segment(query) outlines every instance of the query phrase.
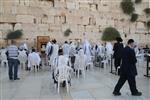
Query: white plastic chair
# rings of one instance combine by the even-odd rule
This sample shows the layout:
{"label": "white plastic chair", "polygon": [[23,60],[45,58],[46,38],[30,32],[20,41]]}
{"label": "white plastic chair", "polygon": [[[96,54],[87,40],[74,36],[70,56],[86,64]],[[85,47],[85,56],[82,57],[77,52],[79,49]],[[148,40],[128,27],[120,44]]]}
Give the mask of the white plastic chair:
{"label": "white plastic chair", "polygon": [[4,49],[1,53],[1,66],[4,66],[5,63],[7,67],[8,66],[8,62],[6,52]]}
{"label": "white plastic chair", "polygon": [[54,64],[58,66],[54,69],[56,71],[53,73],[57,74],[58,72],[58,74],[57,78],[55,78],[58,82],[57,86],[58,90],[58,94],[60,89],[60,84],[65,81],[67,89],[67,92],[69,92],[69,88],[68,81],[72,80],[71,79],[71,73],[69,72],[72,72],[72,68],[68,65],[69,61],[69,60],[68,56],[59,56],[56,62],[54,62],[58,64]]}
{"label": "white plastic chair", "polygon": [[[89,67],[90,69],[94,67],[93,61],[94,57],[92,56],[91,55],[89,62],[87,59],[86,63],[86,67]],[[88,58],[87,56],[86,58]]]}
{"label": "white plastic chair", "polygon": [[60,86],[60,84],[64,82],[65,81],[67,89],[67,94],[69,91],[69,86],[68,82],[71,81],[71,73],[70,73],[72,69],[70,68],[72,67],[66,66],[61,66],[63,67],[58,67],[56,70],[57,73],[58,71],[58,75],[57,82],[58,80],[57,86],[57,90],[59,94]]}
{"label": "white plastic chair", "polygon": [[24,51],[20,51],[18,56],[19,62],[20,60],[20,64],[24,69],[26,67],[27,57],[26,52]]}
{"label": "white plastic chair", "polygon": [[[75,65],[75,72],[77,76],[78,74],[78,79],[79,77],[80,71],[81,71],[85,79],[85,73],[86,63],[85,59],[86,60],[85,58],[87,57],[84,55],[82,55],[78,54],[77,56],[76,54]],[[77,73],[76,72],[77,70]]]}

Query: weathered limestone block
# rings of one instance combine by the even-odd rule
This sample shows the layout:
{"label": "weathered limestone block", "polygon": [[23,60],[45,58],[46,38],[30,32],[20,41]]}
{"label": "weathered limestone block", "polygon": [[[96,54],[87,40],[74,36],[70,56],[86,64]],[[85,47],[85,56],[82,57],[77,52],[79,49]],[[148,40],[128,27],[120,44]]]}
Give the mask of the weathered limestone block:
{"label": "weathered limestone block", "polygon": [[90,5],[85,3],[80,3],[79,5],[79,9],[84,10],[89,10],[90,9]]}
{"label": "weathered limestone block", "polygon": [[21,30],[22,28],[22,24],[18,23],[16,25],[15,23],[14,30]]}
{"label": "weathered limestone block", "polygon": [[0,24],[0,30],[1,30],[5,32],[9,30],[13,30],[13,26],[10,24]]}
{"label": "weathered limestone block", "polygon": [[66,2],[62,2],[60,1],[54,0],[54,7],[59,8],[66,8],[67,7]]}
{"label": "weathered limestone block", "polygon": [[141,22],[137,22],[136,25],[135,29],[136,27],[136,33],[146,33],[147,30],[146,29],[144,25],[145,24]]}
{"label": "weathered limestone block", "polygon": [[86,32],[93,32],[93,29],[94,27],[90,25],[87,25],[86,28]]}
{"label": "weathered limestone block", "polygon": [[82,25],[78,25],[78,26],[79,31],[82,35],[84,31],[85,33],[85,27]]}
{"label": "weathered limestone block", "polygon": [[85,25],[89,25],[89,18],[91,17],[88,16],[86,16],[82,18],[82,24]]}
{"label": "weathered limestone block", "polygon": [[28,33],[29,32],[35,32],[39,31],[38,28],[38,24],[32,24],[28,23],[30,24],[26,23],[28,24],[23,24],[21,25],[23,30],[24,31]]}
{"label": "weathered limestone block", "polygon": [[38,24],[38,29],[41,33],[42,32],[48,31],[49,25],[47,24]]}
{"label": "weathered limestone block", "polygon": [[73,33],[77,33],[78,31],[78,25],[76,24],[72,24],[71,23],[70,28],[72,32]]}
{"label": "weathered limestone block", "polygon": [[53,7],[53,2],[47,1],[40,1],[39,4],[40,4],[39,7],[44,7],[49,8]]}
{"label": "weathered limestone block", "polygon": [[16,7],[17,15],[20,14],[25,15],[23,14],[28,14],[28,9],[30,9],[26,6],[22,6],[20,5]]}
{"label": "weathered limestone block", "polygon": [[97,11],[98,9],[98,5],[96,4],[91,4],[90,6],[90,10],[93,11]]}
{"label": "weathered limestone block", "polygon": [[99,25],[103,26],[107,25],[106,21],[107,23],[107,19],[104,19],[104,17],[99,17],[101,18],[96,18],[96,24]]}
{"label": "weathered limestone block", "polygon": [[54,16],[48,16],[48,18],[47,23],[50,24],[54,24]]}
{"label": "weathered limestone block", "polygon": [[16,18],[17,22],[26,23],[33,23],[34,16],[30,15],[17,15]]}
{"label": "weathered limestone block", "polygon": [[67,9],[76,9],[76,3],[74,2],[69,2],[65,3],[67,4]]}
{"label": "weathered limestone block", "polygon": [[68,16],[67,23],[72,24],[82,24],[82,17],[81,17],[77,15],[76,16],[72,15],[74,16]]}
{"label": "weathered limestone block", "polygon": [[70,29],[70,24],[62,24],[61,28],[62,32],[64,32],[68,29]]}
{"label": "weathered limestone block", "polygon": [[60,32],[61,30],[61,25],[60,24],[58,25],[53,24],[49,25],[50,32]]}

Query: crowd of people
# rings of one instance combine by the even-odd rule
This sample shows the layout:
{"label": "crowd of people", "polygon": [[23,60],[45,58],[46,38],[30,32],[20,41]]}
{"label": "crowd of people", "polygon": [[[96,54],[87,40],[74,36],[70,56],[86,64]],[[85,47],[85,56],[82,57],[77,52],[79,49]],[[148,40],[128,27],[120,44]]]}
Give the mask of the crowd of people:
{"label": "crowd of people", "polygon": [[[126,46],[122,43],[123,40],[120,37],[116,38],[116,42],[113,47],[112,42],[108,42],[104,44],[99,43],[101,42],[95,44],[91,44],[88,40],[86,40],[82,43],[70,41],[66,41],[62,44],[64,45],[59,45],[55,39],[47,43],[45,51],[46,57],[46,65],[50,67],[53,73],[52,74],[54,81],[54,83],[58,83],[55,77],[61,72],[55,72],[58,71],[57,66],[62,66],[62,62],[67,64],[65,65],[70,67],[71,70],[76,73],[77,72],[77,68],[76,67],[80,64],[85,64],[85,68],[87,69],[89,62],[91,65],[89,66],[96,66],[97,62],[98,62],[100,67],[104,67],[104,61],[108,60],[106,61],[108,65],[113,56],[114,60],[114,65],[116,73],[119,67],[120,68],[120,72],[119,73],[120,77],[118,82],[114,90],[113,94],[116,96],[121,95],[120,90],[126,80],[128,81],[132,95],[134,95],[139,96],[143,94],[137,90],[136,85],[135,76],[137,75],[136,64],[137,60],[136,59],[136,55],[143,51],[139,49],[137,45],[136,47],[133,39],[129,40]],[[16,45],[16,41],[12,40],[10,45],[5,48],[1,48],[0,53],[1,58],[0,56],[1,65],[3,66],[8,64],[8,69],[9,69],[8,73],[10,81],[11,80],[19,80],[18,73],[18,67],[19,65],[23,68],[30,71],[33,69],[34,70],[39,70],[44,66],[42,62],[41,53],[39,52],[34,48],[29,49],[26,43],[22,44],[19,48]],[[79,73],[83,74],[79,70],[78,74]],[[66,59],[63,61],[59,61],[61,60]],[[62,86],[65,86],[65,82],[64,85]],[[69,81],[71,84],[70,80]]]}

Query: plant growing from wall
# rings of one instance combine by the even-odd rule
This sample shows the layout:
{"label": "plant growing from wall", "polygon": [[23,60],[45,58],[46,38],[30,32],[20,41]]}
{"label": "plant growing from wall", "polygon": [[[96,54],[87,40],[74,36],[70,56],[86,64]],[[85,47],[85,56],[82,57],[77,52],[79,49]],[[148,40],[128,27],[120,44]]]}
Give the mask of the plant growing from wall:
{"label": "plant growing from wall", "polygon": [[103,32],[101,39],[104,41],[111,41],[116,40],[116,37],[120,37],[120,34],[118,30],[112,27],[107,27]]}
{"label": "plant growing from wall", "polygon": [[135,11],[134,4],[131,0],[122,0],[121,5],[121,7],[124,13],[130,15]]}
{"label": "plant growing from wall", "polygon": [[135,22],[138,18],[138,14],[134,13],[131,15],[131,17],[130,21],[133,22]]}
{"label": "plant growing from wall", "polygon": [[22,30],[15,30],[17,31],[12,31],[8,32],[7,37],[6,35],[6,39],[17,39],[21,38],[23,34]]}
{"label": "plant growing from wall", "polygon": [[64,32],[64,36],[67,37],[71,34],[69,33],[71,33],[73,32],[69,29],[68,29]]}
{"label": "plant growing from wall", "polygon": [[150,14],[150,8],[145,8],[144,11],[146,14]]}
{"label": "plant growing from wall", "polygon": [[135,0],[135,4],[136,2],[137,4],[142,2],[142,0]]}

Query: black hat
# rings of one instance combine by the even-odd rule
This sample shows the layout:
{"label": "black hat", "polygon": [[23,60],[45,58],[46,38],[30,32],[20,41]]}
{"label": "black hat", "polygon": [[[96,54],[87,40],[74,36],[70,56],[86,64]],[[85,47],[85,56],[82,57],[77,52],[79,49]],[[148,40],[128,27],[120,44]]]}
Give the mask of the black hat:
{"label": "black hat", "polygon": [[117,37],[116,40],[118,42],[122,42],[123,41],[121,37]]}

